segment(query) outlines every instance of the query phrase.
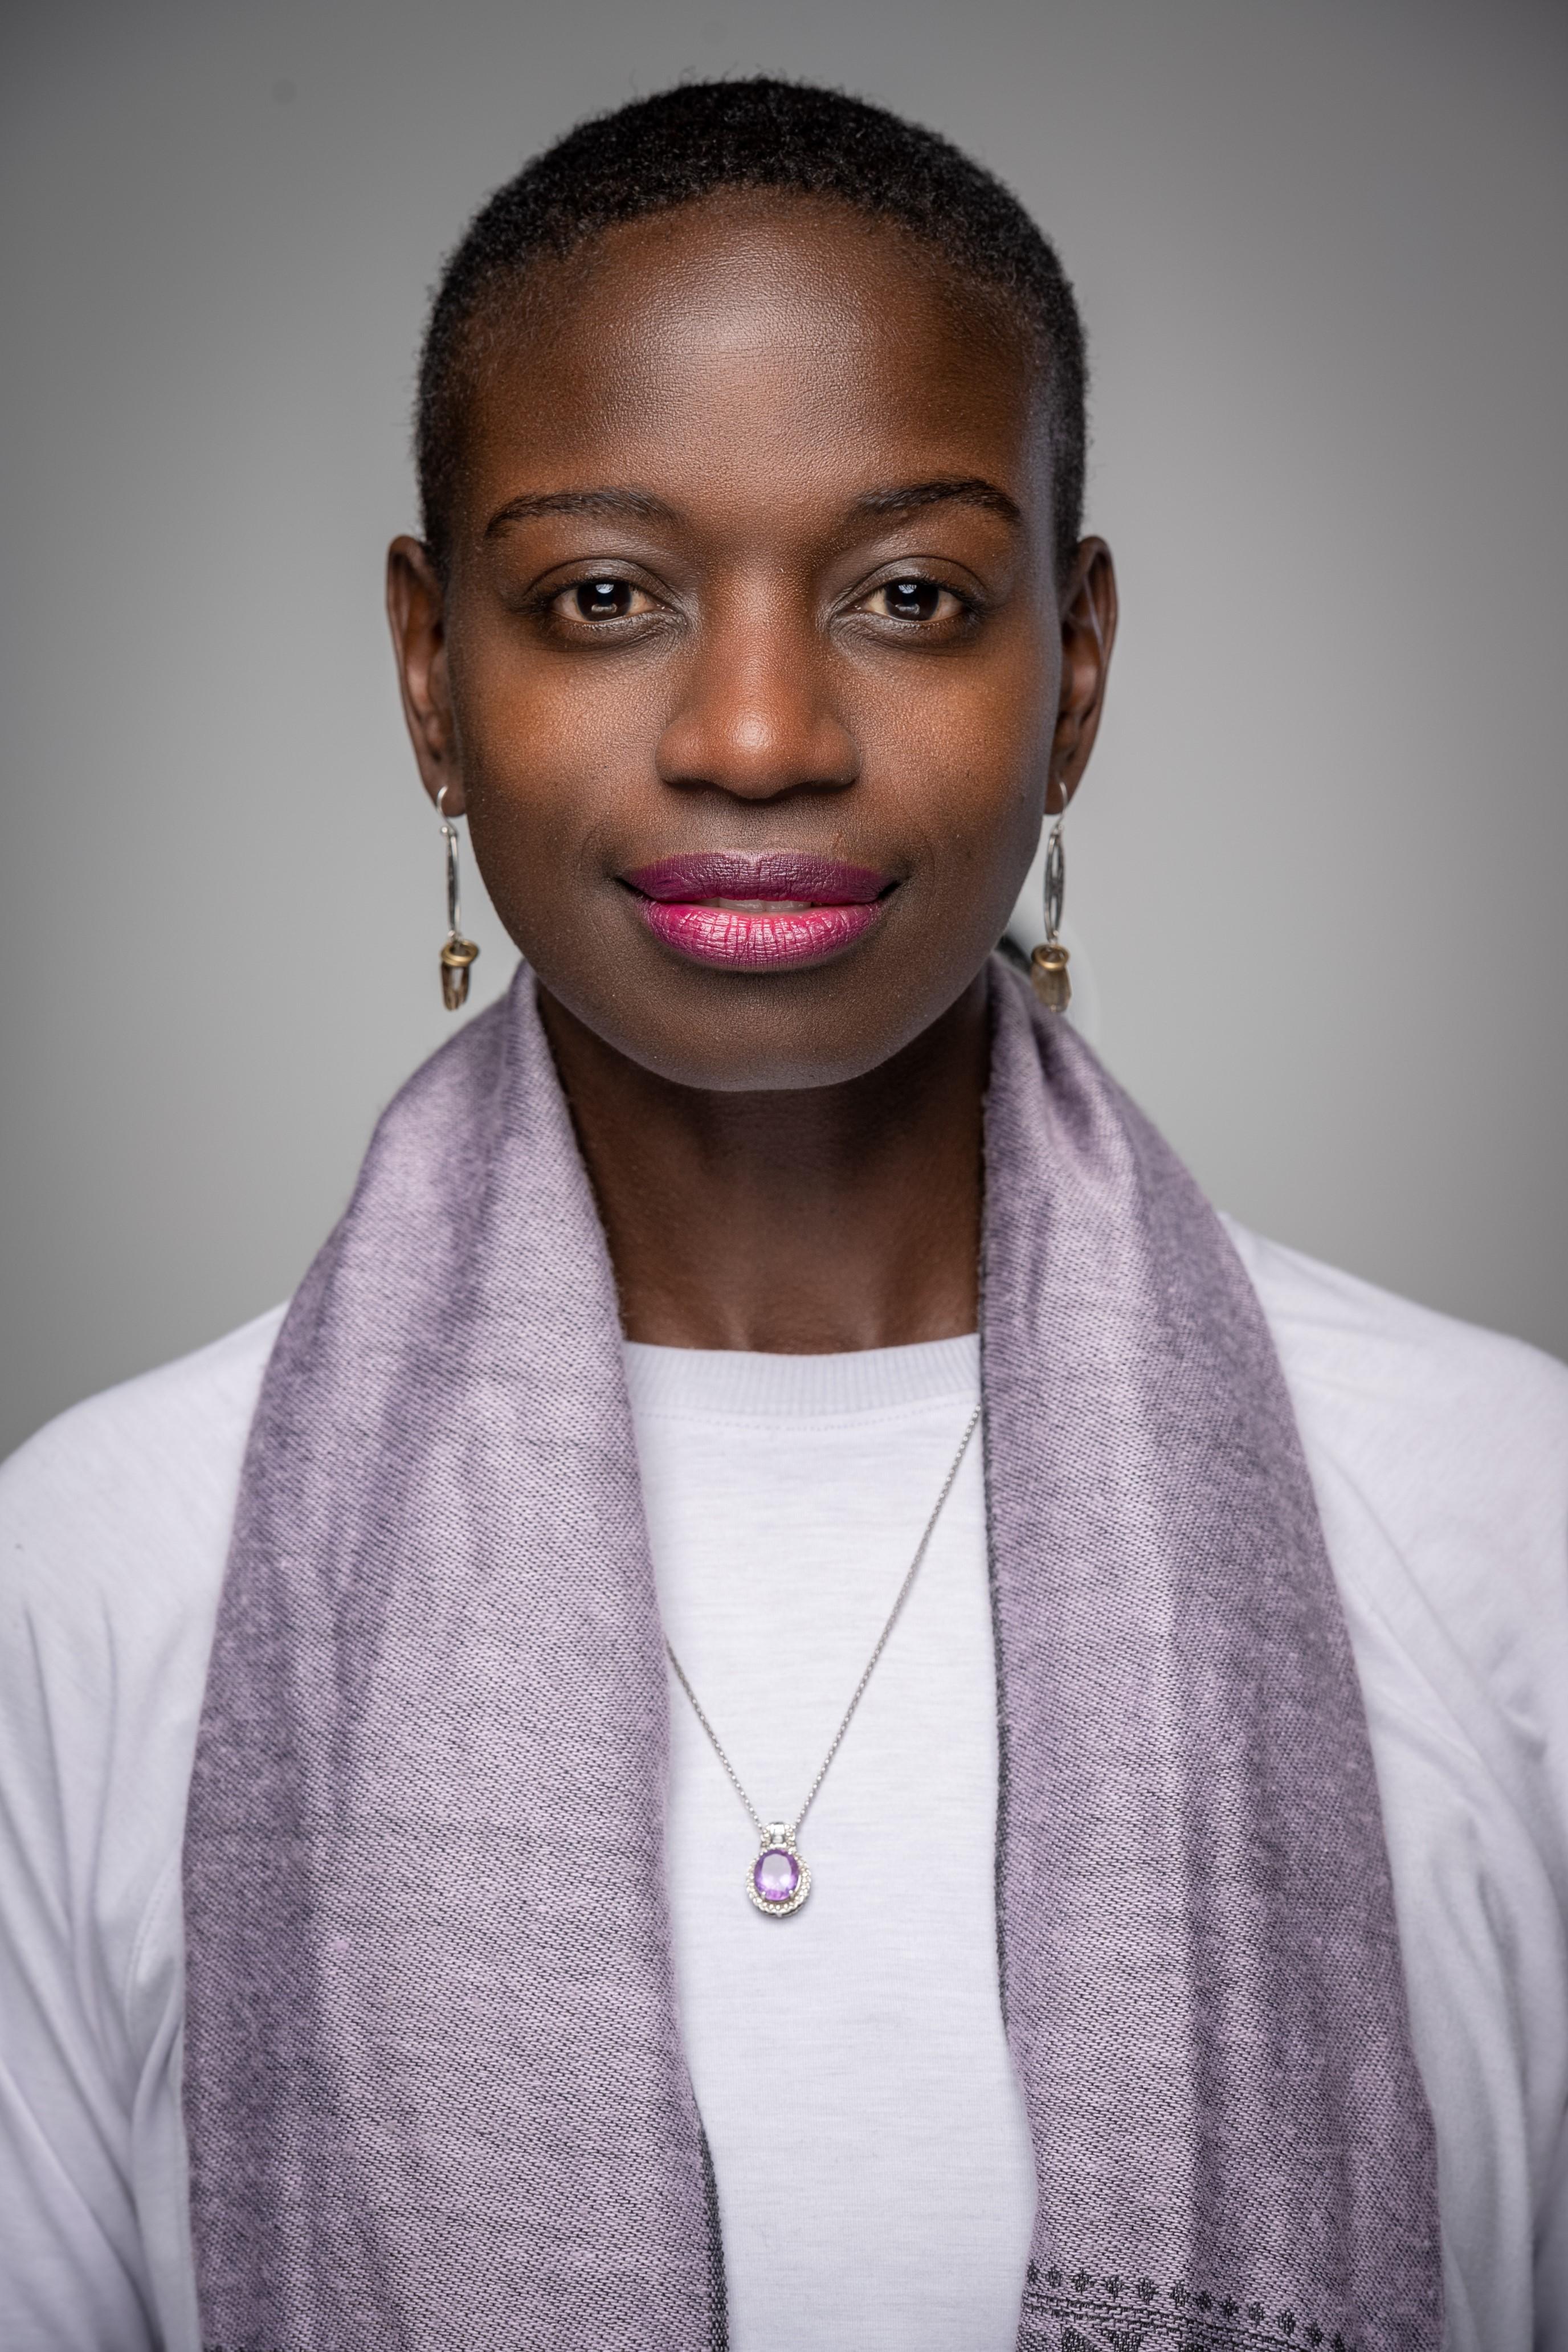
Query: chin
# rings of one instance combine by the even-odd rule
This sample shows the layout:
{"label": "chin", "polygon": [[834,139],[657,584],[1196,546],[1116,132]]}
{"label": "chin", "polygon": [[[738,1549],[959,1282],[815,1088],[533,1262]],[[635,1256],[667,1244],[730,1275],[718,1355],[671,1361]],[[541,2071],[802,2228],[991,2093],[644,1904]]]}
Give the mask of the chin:
{"label": "chin", "polygon": [[626,1058],[669,1083],[699,1090],[726,1094],[801,1091],[850,1083],[893,1058],[910,1041],[905,1030],[851,1022],[826,1024],[749,1014],[723,1023],[624,1025],[612,1020],[590,1023],[601,1039]]}
{"label": "chin", "polygon": [[683,1087],[721,1094],[803,1091],[849,1084],[892,1060],[947,1012],[976,978],[984,958],[964,969],[925,975],[923,985],[889,987],[887,975],[852,956],[831,965],[793,973],[740,975],[689,969],[672,971],[661,957],[658,972],[611,992],[584,975],[538,971],[542,987],[574,1021],[615,1053],[658,1077]]}

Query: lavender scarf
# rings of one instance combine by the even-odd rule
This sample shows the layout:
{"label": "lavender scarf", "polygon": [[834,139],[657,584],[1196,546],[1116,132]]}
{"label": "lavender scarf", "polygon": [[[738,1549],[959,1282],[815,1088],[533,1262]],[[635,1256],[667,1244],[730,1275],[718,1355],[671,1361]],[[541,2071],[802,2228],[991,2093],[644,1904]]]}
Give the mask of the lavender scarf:
{"label": "lavender scarf", "polygon": [[[606,1252],[525,972],[510,992],[417,1073],[382,1119],[348,1213],[303,1283],[274,1349],[251,1438],[201,1727],[186,1835],[186,2100],[203,2336],[224,2352],[701,2352],[725,2344],[723,2264],[714,2183],[676,2022],[661,1853],[667,1689]],[[1379,1806],[1352,1663],[1282,1377],[1246,1276],[1192,1181],[1078,1038],[998,965],[987,1144],[982,1360],[1004,1774],[997,1882],[1005,2012],[1035,2138],[1039,2207],[1018,2343],[1029,2352],[1362,2347],[1363,2352],[1437,2352],[1441,2316],[1432,2133],[1410,2049]]]}

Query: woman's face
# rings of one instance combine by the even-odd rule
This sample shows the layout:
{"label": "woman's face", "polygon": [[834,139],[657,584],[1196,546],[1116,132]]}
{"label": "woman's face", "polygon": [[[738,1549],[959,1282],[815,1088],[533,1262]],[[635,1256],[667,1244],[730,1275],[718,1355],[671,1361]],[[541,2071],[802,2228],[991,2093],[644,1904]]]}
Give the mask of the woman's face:
{"label": "woman's face", "polygon": [[409,719],[426,785],[468,816],[474,850],[500,916],[548,992],[607,1044],[669,1080],[723,1091],[807,1087],[848,1080],[885,1061],[944,1013],[971,983],[1004,927],[1033,852],[1048,788],[1058,806],[1088,757],[1115,615],[1109,557],[1089,541],[1059,602],[1053,575],[1049,472],[1023,342],[1004,319],[891,229],[817,202],[737,195],[630,225],[531,276],[527,299],[476,370],[444,596],[416,541],[394,545],[389,593]]}

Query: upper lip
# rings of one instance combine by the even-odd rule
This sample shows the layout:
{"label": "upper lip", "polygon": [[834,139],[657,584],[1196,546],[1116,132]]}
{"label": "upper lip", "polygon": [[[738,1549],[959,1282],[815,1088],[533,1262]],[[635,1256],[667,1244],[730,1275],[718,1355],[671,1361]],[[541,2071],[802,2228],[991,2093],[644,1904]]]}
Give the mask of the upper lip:
{"label": "upper lip", "polygon": [[877,870],[806,852],[781,851],[749,855],[715,851],[669,856],[626,872],[622,878],[643,896],[662,902],[723,900],[801,903],[810,905],[867,904],[879,898],[895,878]]}

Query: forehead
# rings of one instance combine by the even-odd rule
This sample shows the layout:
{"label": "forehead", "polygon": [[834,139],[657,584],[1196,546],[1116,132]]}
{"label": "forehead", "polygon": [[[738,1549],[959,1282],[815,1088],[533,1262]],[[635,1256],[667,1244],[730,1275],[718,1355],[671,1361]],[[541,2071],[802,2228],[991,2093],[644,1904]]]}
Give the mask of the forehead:
{"label": "forehead", "polygon": [[471,365],[462,471],[470,495],[483,501],[516,476],[635,480],[655,488],[696,478],[746,499],[850,495],[887,479],[979,473],[1000,480],[1026,509],[1049,496],[1036,415],[1036,372],[1027,338],[997,295],[971,282],[900,228],[818,200],[731,194],[615,228],[567,258],[535,264],[523,285],[488,318]]}

